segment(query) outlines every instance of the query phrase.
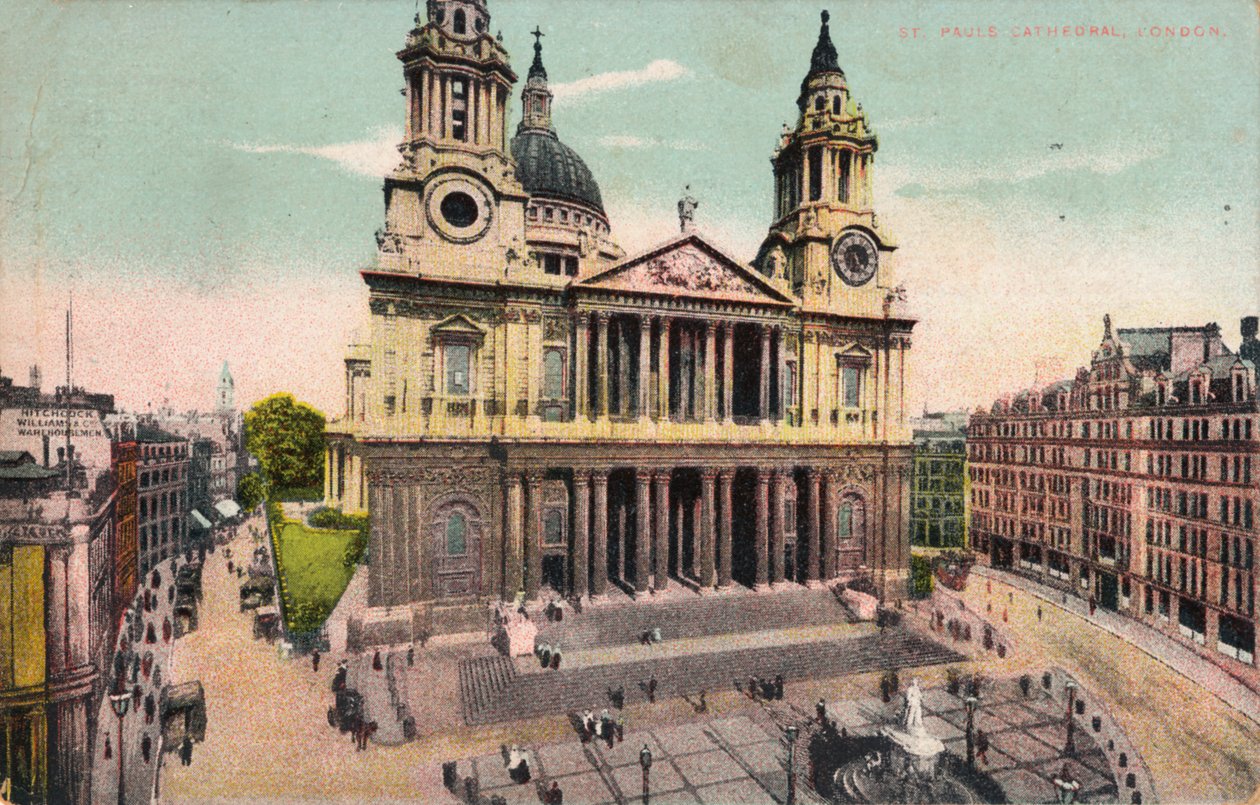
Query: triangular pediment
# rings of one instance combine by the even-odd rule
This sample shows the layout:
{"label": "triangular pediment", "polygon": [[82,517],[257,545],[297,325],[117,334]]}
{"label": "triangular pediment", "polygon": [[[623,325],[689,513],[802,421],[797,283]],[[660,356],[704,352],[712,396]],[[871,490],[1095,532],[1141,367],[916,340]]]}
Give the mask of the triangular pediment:
{"label": "triangular pediment", "polygon": [[431,334],[452,336],[459,335],[478,337],[484,336],[484,330],[463,314],[455,314],[434,325],[430,330]]}
{"label": "triangular pediment", "polygon": [[601,273],[582,280],[574,287],[598,291],[682,297],[780,306],[793,304],[793,300],[775,287],[756,271],[734,259],[693,233],[632,257]]}

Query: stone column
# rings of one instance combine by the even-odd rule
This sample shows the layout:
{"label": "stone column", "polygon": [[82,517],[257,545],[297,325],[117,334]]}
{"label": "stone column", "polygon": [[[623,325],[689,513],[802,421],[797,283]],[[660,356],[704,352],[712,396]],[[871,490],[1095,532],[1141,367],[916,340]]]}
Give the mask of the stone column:
{"label": "stone column", "polygon": [[530,471],[525,474],[525,510],[524,549],[525,580],[524,587],[527,601],[537,597],[541,582],[541,519],[542,475],[540,471]]}
{"label": "stone column", "polygon": [[[710,588],[715,585],[715,533],[716,529],[715,482],[718,471],[709,467],[701,470],[701,499],[702,503],[700,537],[700,552],[699,581],[702,586]],[[712,329],[709,336],[712,338]]]}
{"label": "stone column", "polygon": [[763,425],[769,421],[770,361],[770,326],[761,324],[760,390],[758,418]]}
{"label": "stone column", "polygon": [[577,597],[587,596],[589,592],[588,576],[589,558],[590,492],[590,480],[582,470],[574,474],[573,483],[574,505],[573,543],[572,564],[573,595]]}
{"label": "stone column", "polygon": [[820,487],[820,474],[816,468],[811,467],[806,470],[808,508],[805,512],[808,544],[807,543],[806,580],[813,583],[819,580],[820,566],[819,556],[821,532],[819,518],[822,512],[819,499]]}
{"label": "stone column", "polygon": [[639,317],[639,344],[637,414],[638,421],[642,423],[647,421],[649,414],[650,385],[651,369],[651,318],[645,314]]}
{"label": "stone column", "polygon": [[601,419],[607,419],[609,412],[609,355],[608,334],[609,314],[601,311],[595,314],[596,322],[596,369],[598,386],[597,417]]}
{"label": "stone column", "polygon": [[618,319],[617,326],[618,374],[617,380],[618,394],[618,415],[624,418],[630,415],[630,400],[629,396],[631,375],[629,361],[629,343],[627,321],[624,316]]}
{"label": "stone column", "polygon": [[660,324],[658,362],[658,407],[657,412],[659,420],[666,421],[670,418],[669,352],[671,320],[666,317],[659,317]]}
{"label": "stone column", "polygon": [[775,327],[773,336],[776,349],[777,382],[774,391],[775,419],[779,421],[785,419],[785,399],[787,390],[785,385],[786,371],[786,365],[784,349],[783,327]]}
{"label": "stone column", "polygon": [[594,529],[592,549],[592,564],[591,591],[592,595],[602,595],[606,592],[608,581],[608,470],[596,470],[590,475],[594,493]]}
{"label": "stone column", "polygon": [[636,500],[634,585],[637,593],[645,593],[649,588],[651,515],[650,494],[651,472],[640,467],[636,472]]}
{"label": "stone column", "polygon": [[770,577],[772,584],[785,581],[785,545],[784,516],[785,512],[784,501],[785,471],[781,469],[774,469],[771,475],[771,517],[769,547],[769,557]]}
{"label": "stone column", "polygon": [[731,558],[733,518],[732,513],[732,490],[735,474],[735,470],[722,470],[719,475],[719,502],[721,511],[718,520],[718,587],[728,587],[731,583],[732,565]]}
{"label": "stone column", "polygon": [[822,580],[829,581],[837,576],[836,560],[836,539],[838,504],[837,500],[839,481],[837,473],[833,470],[828,470],[824,475],[826,487],[821,496],[822,508],[820,558]]}
{"label": "stone column", "polygon": [[[48,663],[48,673],[50,677],[64,672],[71,667],[69,644],[70,614],[67,609],[68,587],[68,568],[71,546],[62,544],[49,548],[47,561],[49,590],[45,598],[49,607],[45,622],[47,626],[45,638]],[[147,585],[148,578],[141,578],[142,585]]]}
{"label": "stone column", "polygon": [[679,579],[684,578],[684,557],[683,553],[685,520],[682,496],[680,495],[672,502],[676,504],[674,513],[675,523],[676,543],[675,574]]}
{"label": "stone column", "polygon": [[769,579],[768,573],[769,505],[770,478],[767,470],[763,468],[758,468],[756,482],[755,551],[756,568],[755,579],[755,587],[765,587]]}
{"label": "stone column", "polygon": [[705,422],[717,419],[717,392],[716,369],[716,325],[707,321],[704,324],[705,346],[704,417]]}
{"label": "stone column", "polygon": [[504,569],[503,574],[504,584],[503,599],[511,599],[522,587],[522,573],[523,565],[522,548],[523,512],[522,489],[520,476],[513,471],[505,479],[505,506],[506,542],[504,554]]}
{"label": "stone column", "polygon": [[669,491],[671,474],[669,470],[657,470],[654,476],[655,492],[655,537],[654,590],[665,590],[669,583],[669,563],[670,495]]}
{"label": "stone column", "polygon": [[724,327],[723,347],[724,351],[723,380],[723,419],[727,424],[731,424],[733,420],[733,382],[734,346],[735,324],[727,323]]}
{"label": "stone column", "polygon": [[573,317],[574,347],[574,392],[575,416],[589,416],[589,386],[588,357],[589,349],[588,326],[588,317],[584,314],[579,313]]}

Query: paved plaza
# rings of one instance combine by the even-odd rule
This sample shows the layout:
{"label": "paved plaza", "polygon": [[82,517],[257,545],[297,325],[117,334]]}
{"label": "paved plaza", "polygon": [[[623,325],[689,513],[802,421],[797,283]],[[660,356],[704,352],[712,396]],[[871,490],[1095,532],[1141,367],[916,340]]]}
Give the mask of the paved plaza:
{"label": "paved plaza", "polygon": [[[636,756],[645,739],[654,748],[653,802],[681,801],[782,802],[787,787],[782,726],[808,722],[818,697],[825,698],[836,721],[855,735],[896,717],[896,701],[886,705],[878,699],[878,673],[788,681],[783,702],[754,702],[729,686],[709,691],[707,714],[696,713],[690,701],[665,690],[682,682],[664,679],[657,702],[627,701],[625,741],[608,753],[599,745],[581,744],[565,711],[484,726],[466,726],[461,708],[458,671],[461,660],[489,654],[483,638],[429,641],[407,673],[419,738],[395,745],[374,744],[362,753],[326,722],[330,683],[339,655],[331,653],[315,673],[308,658],[284,659],[273,645],[251,639],[249,617],[239,612],[235,577],[227,575],[221,551],[207,560],[201,628],[174,644],[174,681],[201,680],[207,693],[207,742],[198,745],[191,766],[167,765],[162,768],[161,795],[169,802],[236,802],[312,800],[458,802],[442,785],[442,762],[457,760],[461,776],[475,776],[484,792],[500,793],[510,801],[538,802],[535,787],[506,785],[500,747],[518,744],[537,752],[539,780],[564,779],[565,803],[634,801],[642,787]],[[1097,793],[1116,782],[1122,802],[1130,802],[1123,778],[1116,778],[1119,753],[1124,750],[1140,787],[1149,778],[1154,794],[1143,801],[1245,801],[1260,783],[1260,726],[1172,669],[1087,620],[1045,605],[1044,622],[1035,618],[1036,599],[994,581],[992,594],[975,578],[963,597],[972,611],[984,612],[986,598],[1001,598],[1009,610],[1009,628],[1018,639],[1004,660],[991,653],[955,665],[965,672],[978,668],[1001,681],[981,706],[976,725],[992,737],[986,772],[1023,801],[1052,801],[1045,781],[1060,759],[1065,726],[1060,676],[1049,698],[1040,693],[1040,674],[1053,667],[1075,676],[1087,693],[1088,710],[1077,720],[1082,750],[1078,778]],[[903,685],[917,674],[925,688],[925,721],[959,757],[965,752],[961,704],[943,691],[945,665],[902,671]],[[800,801],[809,796],[805,732],[797,744]],[[1041,700],[1023,701],[1014,680],[1025,671],[1034,677]],[[363,671],[357,681],[371,698],[375,678]],[[247,535],[231,547],[240,555],[252,548]],[[1093,732],[1093,714],[1103,717],[1102,732]]]}

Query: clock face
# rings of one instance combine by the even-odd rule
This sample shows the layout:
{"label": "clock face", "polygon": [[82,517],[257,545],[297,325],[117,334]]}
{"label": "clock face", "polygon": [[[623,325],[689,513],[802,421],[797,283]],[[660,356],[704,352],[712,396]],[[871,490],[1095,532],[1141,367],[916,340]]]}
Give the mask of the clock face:
{"label": "clock face", "polygon": [[843,234],[833,245],[831,252],[832,267],[846,284],[856,287],[861,286],[871,280],[876,271],[878,263],[878,251],[870,237],[861,232],[852,230]]}

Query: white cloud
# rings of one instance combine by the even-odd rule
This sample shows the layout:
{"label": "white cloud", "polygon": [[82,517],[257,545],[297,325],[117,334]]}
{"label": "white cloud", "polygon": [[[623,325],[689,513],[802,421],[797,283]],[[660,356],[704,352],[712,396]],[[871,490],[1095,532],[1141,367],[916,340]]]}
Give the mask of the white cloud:
{"label": "white cloud", "polygon": [[568,101],[612,91],[654,83],[674,81],[690,76],[692,72],[682,65],[671,60],[662,59],[653,61],[640,70],[616,71],[598,74],[566,83],[552,84],[550,88],[557,102]]}
{"label": "white cloud", "polygon": [[698,151],[707,150],[707,146],[701,143],[685,140],[665,140],[657,138],[648,138],[631,135],[606,135],[598,139],[598,144],[607,148],[635,149],[658,148],[683,151]]}
{"label": "white cloud", "polygon": [[285,145],[230,144],[236,150],[256,154],[290,153],[316,157],[334,162],[345,171],[357,175],[379,178],[391,171],[400,162],[397,146],[403,136],[398,129],[379,129],[371,139],[319,146]]}

